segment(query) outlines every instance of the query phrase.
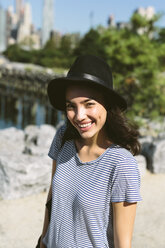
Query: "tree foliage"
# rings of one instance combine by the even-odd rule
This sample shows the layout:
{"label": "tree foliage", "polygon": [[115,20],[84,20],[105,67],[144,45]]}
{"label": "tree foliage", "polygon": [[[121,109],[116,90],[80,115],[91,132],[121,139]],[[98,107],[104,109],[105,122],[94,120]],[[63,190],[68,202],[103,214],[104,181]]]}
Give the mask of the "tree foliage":
{"label": "tree foliage", "polygon": [[124,95],[127,100],[130,111],[131,114],[136,115],[148,117],[155,117],[160,114],[162,115],[165,114],[165,107],[163,110],[163,105],[165,102],[165,98],[163,95],[160,100],[161,90],[165,89],[164,85],[158,81],[158,76],[160,72],[159,50],[155,45],[155,43],[151,41],[147,35],[137,35],[133,33],[126,29],[117,31],[115,30],[107,30],[102,37],[102,44],[105,50],[104,54],[106,54],[106,60],[111,66],[114,73],[114,80],[115,84],[122,95]]}
{"label": "tree foliage", "polygon": [[83,37],[77,47],[76,49],[75,47],[74,54],[76,56],[81,56],[79,55],[89,54],[98,56],[102,56],[102,52],[103,52],[101,41],[101,37],[98,31],[93,29],[90,29],[88,33]]}

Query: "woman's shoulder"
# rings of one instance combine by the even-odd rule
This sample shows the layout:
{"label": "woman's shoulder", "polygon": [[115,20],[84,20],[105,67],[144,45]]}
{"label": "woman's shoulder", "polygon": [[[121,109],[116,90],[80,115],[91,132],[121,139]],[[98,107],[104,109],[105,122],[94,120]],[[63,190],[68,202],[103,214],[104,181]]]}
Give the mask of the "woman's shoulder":
{"label": "woman's shoulder", "polygon": [[115,174],[116,173],[118,173],[126,176],[127,175],[132,174],[130,175],[135,175],[139,176],[139,171],[138,164],[136,159],[129,150],[120,146],[117,145],[113,147],[111,155],[112,158],[111,159],[113,166]]}
{"label": "woman's shoulder", "polygon": [[64,134],[66,129],[66,123],[64,122],[60,123],[59,123],[56,128],[56,131],[55,136],[63,137]]}
{"label": "woman's shoulder", "polygon": [[52,141],[52,146],[55,146],[60,147],[61,145],[62,139],[64,135],[66,128],[66,123],[61,123],[63,124],[59,124],[56,128],[56,129],[53,140]]}
{"label": "woman's shoulder", "polygon": [[59,152],[61,148],[62,143],[62,139],[66,128],[66,124],[64,123],[62,124],[56,128],[56,132],[52,141],[49,151],[48,155],[54,160],[56,160]]}
{"label": "woman's shoulder", "polygon": [[120,163],[125,161],[129,161],[134,162],[136,163],[136,159],[135,158],[129,150],[127,150],[127,149],[115,144],[115,146],[114,144],[111,150],[111,155],[116,162],[116,163]]}

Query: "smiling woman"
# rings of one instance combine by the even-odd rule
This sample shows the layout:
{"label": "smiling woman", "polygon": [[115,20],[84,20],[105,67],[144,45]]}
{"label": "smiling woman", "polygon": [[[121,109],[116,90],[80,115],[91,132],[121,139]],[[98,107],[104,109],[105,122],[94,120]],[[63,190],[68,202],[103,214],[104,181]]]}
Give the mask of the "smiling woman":
{"label": "smiling woman", "polygon": [[71,124],[76,128],[80,135],[83,139],[82,140],[87,143],[88,142],[94,142],[98,139],[98,135],[102,129],[104,125],[106,120],[107,112],[104,106],[103,105],[103,101],[102,97],[100,93],[95,91],[88,87],[83,88],[85,87],[73,85],[66,90],[66,109],[67,117]]}
{"label": "smiling woman", "polygon": [[53,160],[52,179],[48,199],[52,199],[50,222],[48,220],[48,211],[46,210],[44,226],[40,244],[40,248],[45,247],[50,248],[59,247],[63,248],[68,247],[108,247],[112,248],[131,247],[131,242],[136,209],[136,203],[141,200],[140,193],[140,176],[137,163],[132,154],[137,154],[140,147],[137,138],[139,132],[130,125],[124,115],[127,105],[123,97],[118,94],[113,88],[113,83],[111,69],[103,60],[97,57],[89,55],[85,55],[77,58],[68,73],[66,77],[53,79],[48,86],[48,93],[49,99],[53,107],[57,109],[65,112],[67,119],[66,123],[57,131],[50,148],[49,155]]}

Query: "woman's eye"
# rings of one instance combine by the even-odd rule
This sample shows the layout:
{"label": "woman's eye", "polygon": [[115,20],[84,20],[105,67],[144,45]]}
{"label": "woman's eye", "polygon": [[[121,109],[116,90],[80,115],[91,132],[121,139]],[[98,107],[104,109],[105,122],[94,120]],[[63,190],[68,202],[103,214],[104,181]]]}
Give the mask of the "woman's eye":
{"label": "woman's eye", "polygon": [[66,109],[71,109],[75,107],[71,104],[67,104],[66,107]]}
{"label": "woman's eye", "polygon": [[88,102],[86,106],[89,107],[94,105],[96,103],[92,102]]}

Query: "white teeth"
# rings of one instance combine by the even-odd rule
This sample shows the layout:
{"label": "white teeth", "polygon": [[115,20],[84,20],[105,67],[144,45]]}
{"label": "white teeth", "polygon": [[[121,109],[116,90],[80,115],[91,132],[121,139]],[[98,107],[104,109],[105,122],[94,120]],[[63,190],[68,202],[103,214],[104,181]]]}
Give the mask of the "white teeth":
{"label": "white teeth", "polygon": [[80,125],[79,123],[79,127],[81,127],[81,128],[90,126],[92,123],[87,123],[89,124],[84,124]]}

